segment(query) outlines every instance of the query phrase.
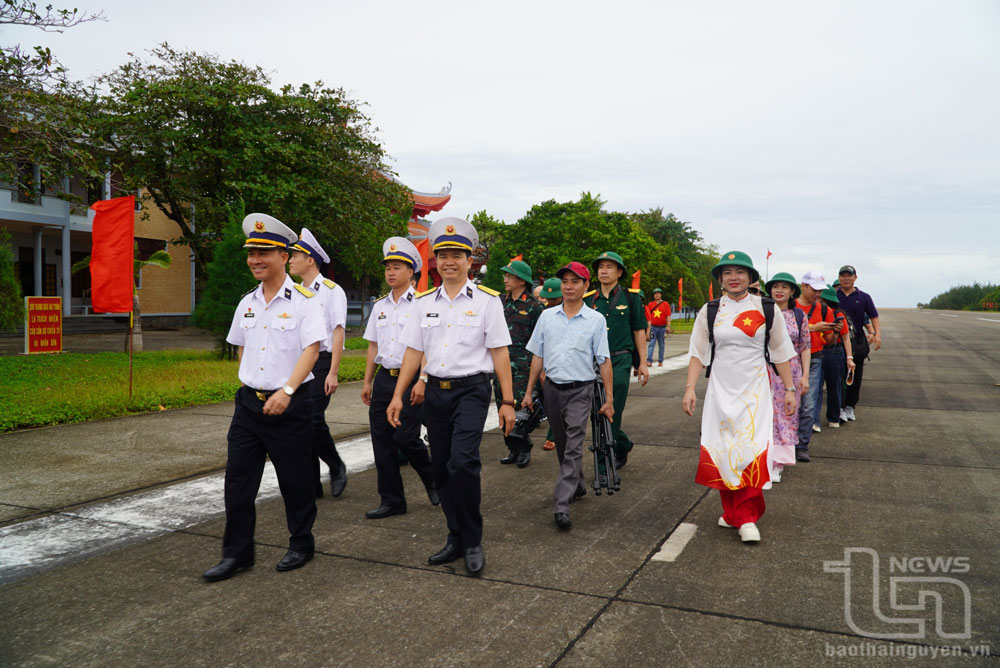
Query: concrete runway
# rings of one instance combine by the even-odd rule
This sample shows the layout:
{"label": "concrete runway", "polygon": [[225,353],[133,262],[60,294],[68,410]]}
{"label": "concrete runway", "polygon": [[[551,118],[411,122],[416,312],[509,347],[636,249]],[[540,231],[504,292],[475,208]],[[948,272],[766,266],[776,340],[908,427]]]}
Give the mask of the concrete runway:
{"label": "concrete runway", "polygon": [[[573,529],[563,534],[552,525],[551,494],[556,472],[555,453],[541,451],[539,434],[531,466],[523,470],[497,464],[505,449],[496,431],[482,438],[485,576],[470,579],[461,564],[430,568],[425,558],[444,544],[444,517],[427,503],[413,471],[404,468],[410,513],[380,521],[365,520],[363,512],[377,505],[374,470],[354,472],[342,498],[318,500],[317,557],[306,568],[286,574],[273,571],[288,541],[280,499],[258,504],[256,567],[228,581],[206,585],[199,574],[218,560],[222,531],[221,507],[193,524],[169,514],[198,482],[217,475],[225,460],[225,436],[232,407],[226,404],[0,435],[0,666],[459,666],[647,666],[1000,665],[1000,532],[1000,315],[886,309],[882,314],[884,345],[867,364],[858,421],[813,436],[813,461],[787,469],[782,482],[768,493],[759,546],[742,545],[735,532],[715,526],[721,509],[716,492],[694,485],[700,420],[682,414],[683,370],[656,376],[645,389],[632,386],[624,427],[636,443],[617,496],[588,497],[573,505]],[[32,522],[92,526],[94,540],[76,554],[14,566],[4,544],[19,540],[30,561],[33,534],[24,529]],[[341,443],[363,436],[367,418],[356,384],[342,385],[327,416]],[[135,510],[152,506],[167,512],[151,525]],[[686,337],[671,338],[670,355],[686,352]],[[116,526],[131,537],[112,541]],[[137,514],[114,514],[124,504]]]}

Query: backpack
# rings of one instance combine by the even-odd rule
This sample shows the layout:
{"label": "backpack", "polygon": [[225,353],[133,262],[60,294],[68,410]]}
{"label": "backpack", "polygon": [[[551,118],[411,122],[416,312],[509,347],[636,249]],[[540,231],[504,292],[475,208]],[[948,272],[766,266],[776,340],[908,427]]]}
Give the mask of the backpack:
{"label": "backpack", "polygon": [[[775,366],[770,362],[769,347],[770,329],[774,320],[775,307],[775,303],[773,299],[768,297],[761,297],[765,320],[764,355],[766,362],[772,366],[777,371]],[[712,364],[714,361],[715,347],[714,330],[714,322],[717,316],[720,304],[720,299],[713,299],[707,303],[707,314],[708,335],[711,348],[711,356],[712,362],[706,368],[705,378],[710,377]],[[796,319],[801,325],[800,316],[796,313]]]}

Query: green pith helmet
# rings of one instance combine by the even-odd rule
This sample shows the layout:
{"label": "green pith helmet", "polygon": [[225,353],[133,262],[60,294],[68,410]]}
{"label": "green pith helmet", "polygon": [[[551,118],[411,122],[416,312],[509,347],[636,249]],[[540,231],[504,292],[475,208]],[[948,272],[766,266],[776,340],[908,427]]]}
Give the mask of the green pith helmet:
{"label": "green pith helmet", "polygon": [[542,289],[539,296],[546,299],[551,299],[562,298],[561,285],[561,279],[553,277],[546,280],[543,285]]}
{"label": "green pith helmet", "polygon": [[792,286],[792,294],[791,299],[797,299],[801,294],[801,288],[794,276],[787,272],[781,272],[774,275],[770,280],[765,283],[765,289],[769,296],[772,292],[772,287],[775,282],[783,282]]}
{"label": "green pith helmet", "polygon": [[640,298],[644,298],[645,294],[643,290],[639,289],[638,292],[638,296],[639,294]]}
{"label": "green pith helmet", "polygon": [[829,286],[823,290],[820,295],[820,298],[833,304],[839,305],[839,299],[835,287]]}
{"label": "green pith helmet", "polygon": [[730,251],[722,255],[718,263],[712,269],[712,276],[717,280],[721,280],[721,275],[722,269],[726,266],[738,266],[746,268],[750,271],[750,283],[758,281],[760,277],[759,273],[754,267],[752,261],[748,255],[741,251]]}
{"label": "green pith helmet", "polygon": [[509,263],[500,270],[522,279],[530,287],[532,283],[531,268],[527,263],[519,260],[514,260]]}
{"label": "green pith helmet", "polygon": [[624,272],[625,268],[625,265],[623,260],[620,255],[612,251],[605,251],[596,257],[592,262],[591,266],[595,273],[599,262],[603,260],[609,260],[615,262]]}
{"label": "green pith helmet", "polygon": [[658,292],[662,295],[664,291],[661,287],[657,287],[653,289],[651,294],[654,295]]}

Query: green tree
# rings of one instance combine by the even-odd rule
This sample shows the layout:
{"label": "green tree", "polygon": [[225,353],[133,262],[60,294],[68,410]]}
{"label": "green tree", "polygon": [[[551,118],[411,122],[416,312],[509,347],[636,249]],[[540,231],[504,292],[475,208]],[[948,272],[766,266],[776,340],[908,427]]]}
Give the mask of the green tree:
{"label": "green tree", "polygon": [[321,82],[273,91],[265,69],[194,52],[175,50],[165,43],[150,52],[150,62],[136,57],[99,80],[107,92],[100,99],[98,135],[129,190],[146,189],[144,199],[158,208],[178,226],[179,239],[193,248],[199,273],[203,272],[227,219],[230,204],[242,198],[247,210],[271,213],[295,229],[307,225],[330,250],[333,261],[360,278],[366,268],[379,265],[381,239],[404,232],[411,205],[406,188],[381,175],[386,169],[383,150],[360,106],[342,90],[325,87]]}
{"label": "green tree", "polygon": [[495,244],[509,231],[509,227],[501,220],[495,218],[489,214],[484,209],[467,219],[476,229],[479,239],[479,247],[476,252],[483,264],[489,265],[498,262],[505,264],[509,258],[495,258],[491,252]]}
{"label": "green tree", "polygon": [[[87,139],[90,135],[88,96],[83,86],[69,78],[66,70],[47,47],[36,46],[27,48],[14,44],[0,46],[0,133],[0,181],[16,184],[24,198],[35,199],[51,184],[61,190],[61,178],[68,172],[92,176],[98,173],[95,155]],[[74,9],[55,9],[51,4],[41,8],[38,3],[24,0],[0,0],[0,24],[33,27],[46,32],[60,32],[80,24],[104,19],[103,13],[91,14]],[[40,174],[35,174],[33,166],[38,166]]]}
{"label": "green tree", "polygon": [[953,287],[947,291],[932,298],[927,305],[928,308],[954,310],[973,310],[982,308],[981,303],[986,300],[986,296],[1000,286],[990,284],[982,285],[977,282],[972,285],[962,285]]}
{"label": "green tree", "polygon": [[24,323],[25,314],[24,303],[20,283],[14,269],[14,257],[9,231],[0,227],[0,331],[12,331]]}
{"label": "green tree", "polygon": [[666,282],[676,261],[669,248],[657,243],[641,226],[625,213],[606,211],[600,198],[584,191],[578,201],[562,203],[550,200],[534,206],[514,225],[506,227],[502,238],[494,243],[491,254],[499,260],[489,264],[484,283],[496,289],[502,289],[501,268],[509,258],[520,253],[536,275],[552,276],[558,268],[573,260],[580,261],[587,265],[602,251],[615,250],[626,261],[627,271],[621,282],[630,287],[632,271],[641,270],[642,286],[648,295],[655,283]]}
{"label": "green tree", "polygon": [[227,222],[221,238],[214,248],[211,260],[206,268],[206,287],[196,308],[194,321],[197,326],[207,329],[220,338],[220,350],[223,357],[235,360],[236,349],[224,340],[229,330],[235,309],[243,295],[257,285],[246,264],[246,252],[243,248],[246,238],[242,230],[242,221],[245,216],[245,208],[241,201],[230,208]]}
{"label": "green tree", "polygon": [[[695,308],[700,307],[708,298],[708,285],[711,280],[711,269],[718,260],[719,253],[717,248],[706,243],[699,232],[690,223],[678,220],[673,213],[663,214],[663,208],[657,207],[644,212],[632,214],[632,218],[637,222],[660,244],[671,249],[678,262],[671,265],[672,276],[664,287],[667,301],[676,301],[678,296],[677,279],[684,278],[684,303]],[[719,294],[717,282],[715,294]]]}

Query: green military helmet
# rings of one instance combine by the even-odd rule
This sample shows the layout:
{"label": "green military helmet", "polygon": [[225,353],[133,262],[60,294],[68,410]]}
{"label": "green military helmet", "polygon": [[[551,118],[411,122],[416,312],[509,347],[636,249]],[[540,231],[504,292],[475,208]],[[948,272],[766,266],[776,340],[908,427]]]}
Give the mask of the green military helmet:
{"label": "green military helmet", "polygon": [[654,295],[658,292],[662,295],[664,291],[661,287],[657,287],[653,289],[651,294]]}
{"label": "green military helmet", "polygon": [[829,286],[823,290],[820,295],[820,298],[833,304],[839,305],[839,299],[835,287]]}
{"label": "green military helmet", "polygon": [[639,289],[637,293],[640,297],[644,299],[645,294],[643,290]]}
{"label": "green military helmet", "polygon": [[539,296],[546,299],[554,299],[562,297],[561,286],[561,279],[553,277],[545,280],[542,289]]}
{"label": "green military helmet", "polygon": [[787,272],[779,272],[773,276],[770,280],[765,283],[765,289],[768,295],[771,294],[773,284],[777,282],[783,282],[792,286],[792,299],[796,299],[800,297],[801,293],[801,287],[793,275]]}
{"label": "green military helmet", "polygon": [[596,271],[598,263],[603,260],[607,260],[615,262],[624,271],[626,267],[623,260],[620,255],[612,251],[605,251],[596,257],[592,262],[591,267]]}
{"label": "green military helmet", "polygon": [[525,281],[529,287],[532,283],[532,274],[530,266],[527,263],[520,260],[513,260],[501,269],[501,271],[511,274]]}
{"label": "green military helmet", "polygon": [[750,283],[758,281],[760,277],[759,273],[754,267],[749,255],[741,251],[730,251],[722,255],[719,261],[711,270],[712,276],[717,280],[721,280],[721,273],[723,268],[727,266],[737,266],[747,268],[750,272]]}

